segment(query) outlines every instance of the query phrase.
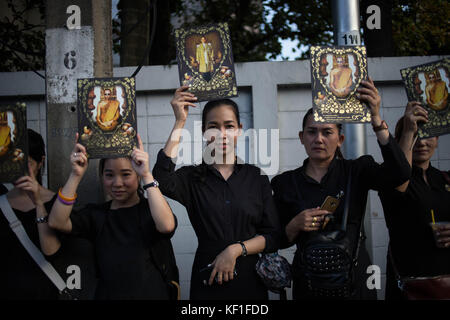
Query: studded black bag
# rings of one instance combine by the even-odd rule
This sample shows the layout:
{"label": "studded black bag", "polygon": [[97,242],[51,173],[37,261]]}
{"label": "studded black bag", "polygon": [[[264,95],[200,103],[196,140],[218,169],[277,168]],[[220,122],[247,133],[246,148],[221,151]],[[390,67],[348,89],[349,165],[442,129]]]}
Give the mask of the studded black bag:
{"label": "studded black bag", "polygon": [[314,297],[325,297],[347,298],[351,296],[353,289],[353,269],[354,263],[348,237],[342,231],[335,231],[333,232],[319,233],[307,241],[301,257],[301,273],[306,286],[310,295]]}
{"label": "studded black bag", "polygon": [[298,265],[300,278],[311,297],[336,298],[350,298],[353,292],[354,276],[354,267],[356,266],[362,234],[360,229],[355,255],[353,251],[354,245],[346,232],[350,194],[351,176],[351,170],[350,170],[345,197],[344,212],[340,230],[311,233],[302,250]]}

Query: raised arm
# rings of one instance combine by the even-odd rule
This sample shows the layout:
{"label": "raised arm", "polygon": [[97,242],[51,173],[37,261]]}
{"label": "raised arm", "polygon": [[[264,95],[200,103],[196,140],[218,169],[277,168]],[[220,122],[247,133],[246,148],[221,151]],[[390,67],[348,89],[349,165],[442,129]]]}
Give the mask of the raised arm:
{"label": "raised arm", "polygon": [[[428,112],[421,106],[420,102],[415,101],[411,101],[406,106],[404,115],[403,120],[403,130],[399,141],[399,145],[405,156],[410,166],[412,166],[412,150],[417,137],[418,122],[428,122]],[[401,192],[405,192],[409,184],[409,180],[395,189]]]}
{"label": "raised arm", "polygon": [[381,98],[371,78],[369,80],[360,82],[363,85],[358,88],[358,98],[367,104],[370,110],[372,126],[378,141],[384,161],[381,165],[377,164],[372,158],[365,157],[365,169],[362,173],[365,175],[364,180],[370,189],[380,190],[387,187],[394,188],[402,184],[409,179],[411,172],[411,167],[408,163],[403,153],[396,142],[392,137],[385,122],[381,120],[380,111]]}
{"label": "raised arm", "polygon": [[176,90],[173,99],[171,100],[171,104],[175,117],[175,123],[170,135],[167,141],[163,150],[166,155],[172,159],[177,157],[179,144],[181,136],[181,131],[184,127],[189,111],[189,107],[197,107],[194,103],[197,99],[192,93],[187,92],[190,86],[182,86]]}
{"label": "raised arm", "polygon": [[52,208],[49,219],[49,226],[62,232],[69,233],[72,231],[72,224],[70,219],[70,215],[72,211],[74,201],[70,200],[76,198],[76,191],[88,167],[88,161],[85,147],[78,143],[78,133],[76,134],[75,145],[70,155],[70,159],[72,166],[72,170],[68,180],[64,186],[59,192],[58,198],[55,202]]}
{"label": "raised arm", "polygon": [[188,176],[189,169],[185,170],[186,166],[175,171],[175,158],[177,157],[179,144],[182,130],[185,124],[188,115],[189,107],[196,107],[196,105],[192,102],[197,100],[194,95],[185,91],[190,87],[186,86],[182,86],[176,90],[171,103],[175,117],[175,123],[172,131],[168,139],[164,148],[158,154],[157,160],[153,169],[153,174],[160,183],[160,188],[163,194],[183,204],[187,203],[188,195],[188,185],[190,182]]}
{"label": "raised arm", "polygon": [[[153,220],[154,220],[157,230],[161,233],[169,233],[173,232],[176,226],[175,219],[171,209],[158,187],[150,187],[146,189],[148,197],[148,202]],[[142,140],[139,135],[137,135],[139,148],[135,148],[132,153],[132,165],[135,170],[142,180],[144,185],[149,184],[155,180],[149,169],[149,158],[148,153],[144,151]]]}
{"label": "raised arm", "polygon": [[357,90],[358,96],[361,101],[366,103],[370,110],[371,116],[371,123],[378,140],[381,145],[386,145],[389,141],[389,130],[387,129],[387,125],[384,129],[380,114],[381,98],[377,89],[374,84],[372,79],[370,78],[366,81],[362,81],[360,86]]}

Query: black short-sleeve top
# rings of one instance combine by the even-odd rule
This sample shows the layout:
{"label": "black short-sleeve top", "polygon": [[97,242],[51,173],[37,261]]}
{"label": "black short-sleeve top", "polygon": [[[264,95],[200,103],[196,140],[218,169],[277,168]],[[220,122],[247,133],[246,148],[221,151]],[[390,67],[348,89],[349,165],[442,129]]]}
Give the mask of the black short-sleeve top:
{"label": "black short-sleeve top", "polygon": [[128,208],[110,209],[111,202],[98,205],[88,205],[81,210],[72,212],[70,217],[72,224],[71,234],[91,240],[94,245],[99,277],[99,283],[95,298],[102,299],[167,299],[167,288],[162,277],[151,258],[149,249],[153,243],[164,237],[169,238],[175,233],[162,234],[157,230],[149,208],[148,199],[142,198],[138,204]]}

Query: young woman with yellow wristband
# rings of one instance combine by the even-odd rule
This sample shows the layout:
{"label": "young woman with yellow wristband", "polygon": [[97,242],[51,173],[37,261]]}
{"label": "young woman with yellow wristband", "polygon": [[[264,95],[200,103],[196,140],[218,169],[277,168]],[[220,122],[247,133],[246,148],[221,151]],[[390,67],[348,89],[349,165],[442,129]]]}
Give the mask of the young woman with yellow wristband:
{"label": "young woman with yellow wristband", "polygon": [[[144,150],[142,142],[138,134],[139,148],[134,149],[130,158],[101,159],[100,164],[100,171],[103,187],[112,200],[102,204],[90,204],[79,211],[73,212],[72,208],[76,198],[76,190],[88,167],[88,161],[85,148],[80,144],[76,143],[70,157],[72,168],[70,176],[65,185],[60,189],[49,218],[49,226],[63,232],[89,239],[95,247],[99,278],[95,299],[168,299],[170,295],[166,280],[160,272],[159,263],[150,253],[152,246],[171,238],[176,228],[176,218],[158,188],[158,184],[154,179],[149,169],[148,155]],[[141,180],[147,193],[147,200],[139,188]]]}

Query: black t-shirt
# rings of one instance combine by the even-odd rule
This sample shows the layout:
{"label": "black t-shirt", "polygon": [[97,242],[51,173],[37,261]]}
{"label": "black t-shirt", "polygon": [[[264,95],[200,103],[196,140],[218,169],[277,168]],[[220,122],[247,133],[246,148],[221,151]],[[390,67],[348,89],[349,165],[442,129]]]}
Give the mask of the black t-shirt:
{"label": "black t-shirt", "polygon": [[0,184],[0,195],[6,194],[8,191],[8,189],[2,184]]}
{"label": "black t-shirt", "polygon": [[430,165],[425,173],[427,178],[428,184],[424,181],[422,168],[413,166],[412,175],[407,190],[403,193],[393,189],[386,189],[379,193],[384,210],[384,214],[390,237],[390,243],[396,266],[402,276],[433,276],[443,274],[450,274],[450,248],[440,248],[436,247],[430,224],[432,220],[431,211],[433,209],[436,222],[443,221],[450,221],[450,189],[449,184],[445,179],[443,173]]}
{"label": "black t-shirt", "polygon": [[78,212],[71,213],[72,230],[71,234],[89,239],[93,242],[95,249],[96,262],[98,269],[99,281],[96,293],[96,299],[168,299],[167,287],[165,282],[150,256],[150,246],[161,238],[171,238],[174,233],[164,234],[158,232],[150,212],[147,199],[142,198],[139,203],[131,207],[114,210],[110,209],[111,201],[100,205],[89,205]]}
{"label": "black t-shirt", "polygon": [[[1,258],[0,269],[0,299],[21,299],[25,300],[58,299],[58,290],[36,263],[23,246],[15,234],[11,229],[8,222],[3,213],[0,213],[0,254]],[[28,236],[35,246],[40,249],[40,245],[38,229],[36,222],[36,209],[25,212],[16,209],[12,209],[21,222]],[[56,198],[56,194],[51,200],[45,203],[45,208],[49,213]],[[53,255],[45,258],[51,263],[59,255],[59,251]]]}

